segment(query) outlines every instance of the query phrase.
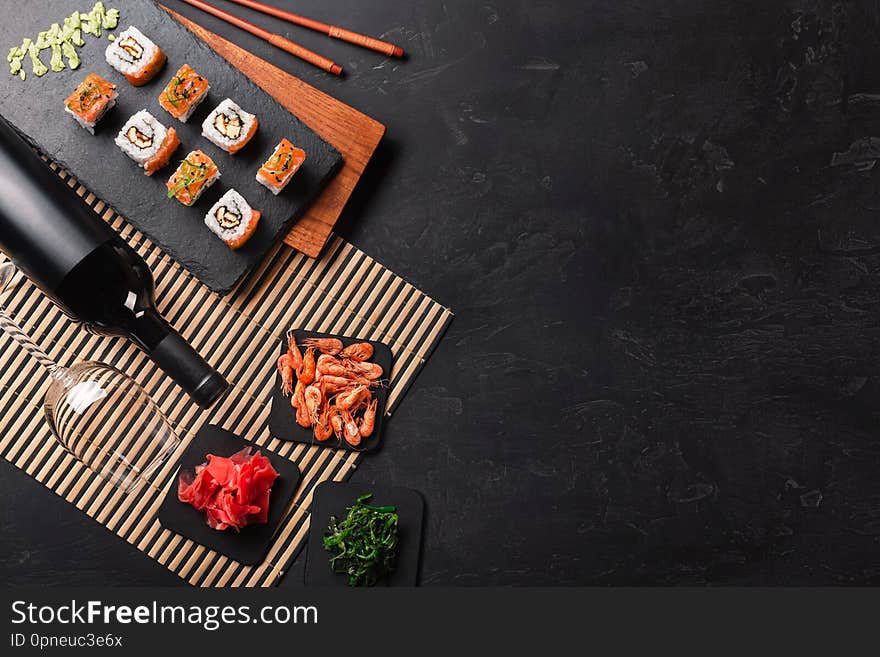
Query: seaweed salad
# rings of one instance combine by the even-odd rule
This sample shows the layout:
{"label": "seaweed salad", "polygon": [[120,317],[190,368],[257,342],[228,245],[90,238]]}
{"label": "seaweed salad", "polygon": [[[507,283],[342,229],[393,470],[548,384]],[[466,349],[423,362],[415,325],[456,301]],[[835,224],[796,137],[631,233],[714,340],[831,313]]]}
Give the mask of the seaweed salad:
{"label": "seaweed salad", "polygon": [[395,570],[399,540],[398,531],[399,517],[395,506],[372,506],[367,503],[372,497],[371,492],[358,497],[356,503],[348,509],[346,517],[341,521],[332,516],[323,540],[324,549],[331,553],[330,566],[335,573],[348,575],[348,586],[373,586]]}

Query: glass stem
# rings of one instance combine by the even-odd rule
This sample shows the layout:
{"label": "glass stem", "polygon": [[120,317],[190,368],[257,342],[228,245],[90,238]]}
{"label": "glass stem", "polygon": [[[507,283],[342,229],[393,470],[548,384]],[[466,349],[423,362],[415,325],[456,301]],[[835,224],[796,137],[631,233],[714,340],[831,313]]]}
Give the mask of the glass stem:
{"label": "glass stem", "polygon": [[66,369],[60,366],[22,331],[16,322],[4,311],[0,310],[0,327],[10,335],[23,348],[45,368],[54,378],[59,379],[63,378],[66,373]]}

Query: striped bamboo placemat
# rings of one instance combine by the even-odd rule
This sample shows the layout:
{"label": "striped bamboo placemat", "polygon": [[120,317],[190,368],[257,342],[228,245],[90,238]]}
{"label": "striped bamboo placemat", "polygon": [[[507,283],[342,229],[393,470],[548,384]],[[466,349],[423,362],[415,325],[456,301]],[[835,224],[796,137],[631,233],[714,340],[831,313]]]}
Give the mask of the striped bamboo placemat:
{"label": "striped bamboo placemat", "polygon": [[[345,480],[361,457],[357,453],[276,440],[269,435],[267,420],[279,342],[290,325],[386,342],[395,354],[387,412],[392,412],[451,322],[453,313],[351,245],[336,237],[320,259],[311,259],[281,246],[229,296],[219,298],[73,179],[60,173],[88,204],[126,238],[151,267],[157,280],[157,303],[161,312],[193,346],[233,384],[231,392],[213,408],[203,412],[128,341],[91,335],[74,324],[19,272],[2,300],[9,313],[59,363],[66,366],[81,360],[97,360],[116,366],[137,380],[151,395],[181,435],[181,446],[155,478],[156,485],[126,496],[79,463],[55,441],[43,417],[41,402],[50,379],[37,363],[4,334],[0,336],[0,415],[5,430],[0,435],[0,455],[91,517],[195,586],[270,586],[276,583],[304,543],[309,523],[309,509],[313,487],[326,479]],[[246,567],[163,528],[155,518],[165,492],[174,479],[174,463],[203,423],[216,424],[296,462],[304,481],[285,517],[264,563]]]}

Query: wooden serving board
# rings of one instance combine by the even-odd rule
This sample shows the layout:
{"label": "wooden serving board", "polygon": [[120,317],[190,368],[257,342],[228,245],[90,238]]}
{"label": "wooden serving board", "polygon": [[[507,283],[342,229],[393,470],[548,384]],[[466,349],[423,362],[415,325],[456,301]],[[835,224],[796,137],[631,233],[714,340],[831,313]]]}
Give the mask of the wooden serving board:
{"label": "wooden serving board", "polygon": [[232,43],[169,9],[164,8],[174,17],[307,125],[342,153],[344,160],[340,170],[296,223],[284,241],[293,248],[311,257],[317,257],[327,241],[344,207],[386,130],[384,125]]}

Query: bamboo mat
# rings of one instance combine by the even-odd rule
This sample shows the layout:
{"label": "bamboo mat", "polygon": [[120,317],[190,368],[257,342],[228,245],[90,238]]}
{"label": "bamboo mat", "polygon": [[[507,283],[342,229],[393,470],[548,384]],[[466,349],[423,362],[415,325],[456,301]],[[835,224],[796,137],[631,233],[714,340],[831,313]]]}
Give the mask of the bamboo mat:
{"label": "bamboo mat", "polygon": [[[293,560],[306,539],[312,490],[320,481],[347,479],[361,457],[357,453],[276,440],[269,435],[267,421],[279,341],[291,325],[387,342],[395,356],[387,409],[392,413],[453,318],[450,311],[339,237],[332,240],[321,259],[311,259],[282,246],[227,298],[215,295],[63,171],[64,179],[139,252],[152,268],[157,282],[157,307],[207,361],[224,373],[234,387],[213,409],[202,411],[128,341],[91,335],[74,324],[19,272],[1,300],[13,318],[62,366],[83,360],[97,360],[114,365],[137,380],[159,405],[180,434],[182,444],[155,478],[157,488],[143,487],[131,495],[122,494],[69,455],[51,435],[40,405],[50,380],[41,367],[5,334],[0,335],[0,455],[110,530],[193,585],[206,587],[274,585]],[[174,482],[174,463],[203,423],[218,425],[296,462],[304,480],[274,539],[265,562],[247,567],[163,528],[155,518],[168,486]]]}

